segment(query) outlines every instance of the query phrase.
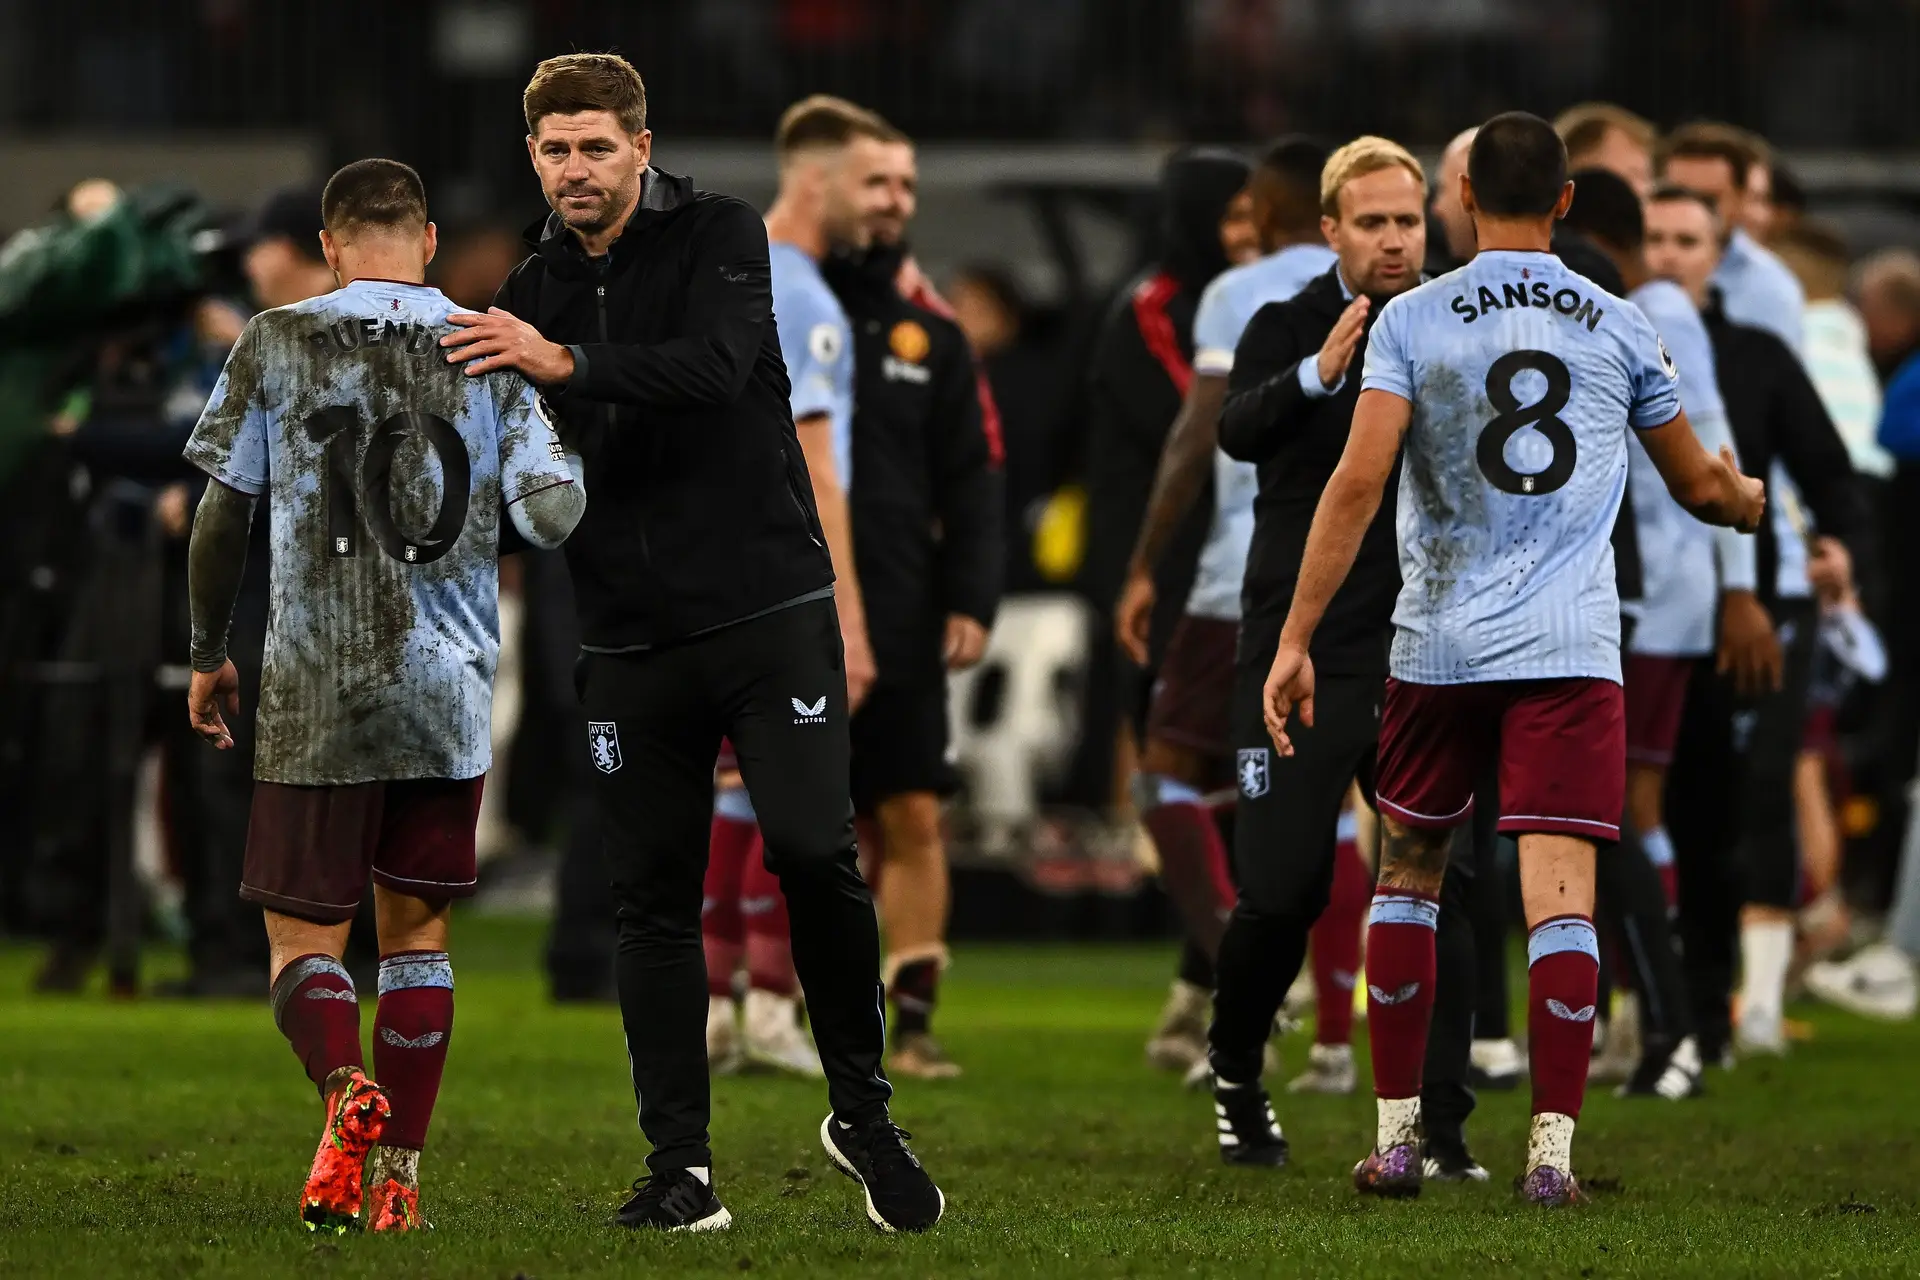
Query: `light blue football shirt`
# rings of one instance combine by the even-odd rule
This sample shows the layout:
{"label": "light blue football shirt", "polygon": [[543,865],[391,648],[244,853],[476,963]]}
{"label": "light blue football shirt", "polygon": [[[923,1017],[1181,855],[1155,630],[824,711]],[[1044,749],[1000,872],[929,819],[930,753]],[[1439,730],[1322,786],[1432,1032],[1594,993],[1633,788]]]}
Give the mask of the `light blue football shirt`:
{"label": "light blue football shirt", "polygon": [[[1805,338],[1805,291],[1785,262],[1738,227],[1732,233],[1712,281],[1720,289],[1725,316],[1734,323],[1772,332],[1804,360]],[[1792,516],[1799,507],[1797,490],[1783,464],[1777,457],[1767,478],[1768,516],[1772,523],[1777,547],[1776,590],[1780,598],[1806,598],[1811,592],[1805,537]]]}
{"label": "light blue football shirt", "polygon": [[505,507],[545,488],[572,481],[564,452],[535,391],[516,373],[503,371],[472,379],[446,361],[438,343],[454,305],[435,288],[361,279],[333,293],[253,317],[233,350],[184,452],[187,460],[237,491],[265,496],[272,554],[269,622],[256,734],[255,776],[278,784],[327,785],[426,777],[465,779],[490,768],[492,684],[498,652],[498,534]]}
{"label": "light blue football shirt", "polygon": [[1397,523],[1403,586],[1395,608],[1390,671],[1399,680],[1435,685],[1522,679],[1586,677],[1620,681],[1619,608],[1610,535],[1627,481],[1627,429],[1662,426],[1680,412],[1677,371],[1643,313],[1543,253],[1489,250],[1455,271],[1392,299],[1379,314],[1369,340],[1361,388],[1398,395],[1414,406],[1404,446]]}
{"label": "light blue football shirt", "polygon": [[823,414],[828,416],[833,457],[842,489],[850,488],[852,480],[852,419],[854,403],[854,355],[849,319],[812,258],[792,244],[775,241],[769,247],[774,312],[782,354],[791,384],[791,411],[796,422]]}
{"label": "light blue football shirt", "polygon": [[[1235,347],[1253,316],[1267,303],[1287,300],[1332,267],[1336,256],[1325,245],[1294,245],[1220,274],[1202,293],[1193,324],[1195,373],[1224,377],[1231,372]],[[1185,611],[1204,618],[1237,621],[1241,613],[1241,592],[1254,524],[1254,504],[1258,489],[1257,465],[1236,460],[1217,449],[1214,457],[1215,510]]]}
{"label": "light blue football shirt", "polygon": [[[1712,652],[1720,580],[1716,568],[1716,542],[1745,557],[1745,586],[1752,586],[1752,539],[1735,533],[1730,542],[1683,509],[1668,490],[1637,436],[1629,441],[1629,481],[1643,574],[1642,610],[1630,644],[1632,652],[1654,656],[1693,657]],[[1640,286],[1629,296],[1652,323],[1679,370],[1680,398],[1697,437],[1710,454],[1733,442],[1719,388],[1711,341],[1697,309],[1679,284],[1656,279]]]}

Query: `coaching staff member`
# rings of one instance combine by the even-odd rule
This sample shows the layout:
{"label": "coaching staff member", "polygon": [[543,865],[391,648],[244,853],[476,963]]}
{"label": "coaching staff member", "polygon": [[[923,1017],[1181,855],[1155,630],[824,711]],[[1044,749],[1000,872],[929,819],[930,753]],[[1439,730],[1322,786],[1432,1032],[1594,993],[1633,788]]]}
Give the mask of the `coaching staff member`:
{"label": "coaching staff member", "polygon": [[947,964],[948,870],[940,826],[940,799],[954,788],[948,763],[947,674],[980,661],[999,600],[1005,557],[1001,541],[1003,494],[999,440],[985,429],[971,348],[958,324],[902,296],[897,284],[907,253],[905,234],[917,208],[917,168],[913,144],[897,132],[881,142],[885,199],[873,210],[870,248],[828,259],[823,272],[847,314],[854,337],[855,386],[850,497],[852,536],[877,678],[852,721],[852,779],[856,811],[877,824],[881,847],[879,894],[887,924],[886,980],[895,1015],[888,1068],[896,1076],[945,1079],[961,1073],[930,1032],[939,978]]}
{"label": "coaching staff member", "polygon": [[616,972],[641,1128],[652,1145],[647,1177],[616,1218],[623,1226],[709,1230],[731,1222],[714,1192],[708,1136],[710,1098],[704,1036],[707,986],[699,923],[717,749],[730,736],[791,912],[793,948],[833,1103],[821,1136],[836,1167],[865,1184],[869,1217],[884,1229],[927,1229],[939,1218],[944,1200],[888,1117],[875,912],[856,865],[849,787],[848,705],[830,562],[789,406],[789,388],[772,313],[768,237],[759,214],[741,200],[696,190],[688,179],[651,168],[643,82],[633,66],[613,54],[572,54],[541,62],[523,95],[530,156],[553,214],[529,234],[537,250],[512,273],[487,316],[458,315],[448,354],[473,373],[515,367],[546,390],[581,453],[593,501],[568,550],[584,644],[579,675],[620,934]]}
{"label": "coaching staff member", "polygon": [[[1210,1050],[1223,1159],[1230,1163],[1283,1165],[1289,1151],[1258,1078],[1272,1022],[1306,955],[1309,932],[1329,899],[1340,803],[1357,775],[1369,794],[1394,605],[1400,586],[1391,491],[1366,534],[1354,566],[1314,640],[1314,663],[1323,674],[1315,727],[1299,736],[1293,758],[1274,759],[1261,716],[1263,683],[1291,600],[1315,508],[1347,444],[1370,321],[1392,296],[1417,286],[1425,253],[1424,172],[1405,148],[1383,138],[1363,136],[1330,156],[1321,177],[1322,228],[1339,261],[1295,296],[1256,311],[1237,347],[1218,432],[1225,453],[1260,468],[1254,529],[1244,582],[1232,730],[1239,786],[1234,861],[1239,896],[1220,946]],[[1473,1098],[1462,1086],[1471,1036],[1472,940],[1463,917],[1464,885],[1455,874],[1443,894],[1441,972],[1427,1076],[1428,1177],[1486,1178],[1466,1151],[1462,1128]]]}

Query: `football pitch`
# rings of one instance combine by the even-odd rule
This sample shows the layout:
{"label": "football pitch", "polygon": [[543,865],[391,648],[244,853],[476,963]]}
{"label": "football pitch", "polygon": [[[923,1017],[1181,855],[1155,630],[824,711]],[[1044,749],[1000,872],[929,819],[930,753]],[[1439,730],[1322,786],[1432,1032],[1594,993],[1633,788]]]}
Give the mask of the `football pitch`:
{"label": "football pitch", "polygon": [[0,950],[0,1275],[63,1277],[558,1277],[660,1274],[1162,1276],[1911,1276],[1920,1271],[1919,1026],[1886,1027],[1807,1007],[1818,1037],[1789,1060],[1709,1073],[1710,1097],[1685,1105],[1591,1097],[1574,1152],[1594,1203],[1571,1213],[1527,1210],[1512,1195],[1528,1117],[1525,1092],[1483,1095],[1469,1135],[1493,1183],[1430,1187],[1416,1203],[1362,1202],[1346,1179],[1371,1138],[1371,1098],[1277,1098],[1294,1163],[1283,1172],[1223,1168],[1214,1150],[1209,1102],[1145,1067],[1141,1047],[1171,971],[1171,951],[1157,948],[962,948],[944,993],[939,1029],[969,1073],[961,1081],[899,1088],[895,1113],[949,1196],[946,1221],[925,1238],[882,1237],[868,1226],[854,1186],[834,1173],[816,1144],[825,1091],[815,1083],[752,1076],[715,1083],[717,1183],[737,1225],[711,1237],[637,1236],[606,1225],[642,1165],[617,1015],[609,1008],[550,1008],[541,996],[536,925],[463,916],[455,922],[458,1022],[423,1174],[431,1234],[315,1238],[296,1221],[296,1198],[318,1132],[319,1108],[263,1001],[206,1004],[27,997],[31,952]]}

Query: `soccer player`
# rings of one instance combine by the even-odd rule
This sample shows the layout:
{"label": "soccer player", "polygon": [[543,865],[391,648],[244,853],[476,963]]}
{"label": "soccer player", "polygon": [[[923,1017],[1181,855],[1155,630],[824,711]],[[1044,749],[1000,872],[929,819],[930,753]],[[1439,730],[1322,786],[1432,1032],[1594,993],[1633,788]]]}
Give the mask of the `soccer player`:
{"label": "soccer player", "polygon": [[[194,729],[222,749],[234,743],[223,719],[237,710],[238,676],[224,649],[255,502],[264,493],[272,536],[271,609],[255,747],[256,788],[240,895],[265,909],[274,1018],[324,1100],[324,1133],[300,1202],[308,1229],[342,1231],[360,1215],[363,1177],[371,1189],[370,1230],[411,1230],[421,1225],[418,1168],[453,1028],[453,978],[448,953],[449,903],[475,889],[475,827],[490,748],[492,678],[498,651],[497,542],[503,518],[536,547],[557,547],[581,517],[586,498],[533,388],[511,371],[470,379],[438,357],[452,303],[422,281],[437,240],[418,175],[397,161],[364,159],[336,172],[322,195],[323,252],[342,287],[316,299],[260,313],[242,334],[185,452],[212,479],[196,515],[189,556],[194,672],[187,701]],[[368,875],[372,873],[381,957],[371,1078],[360,1045],[358,994],[340,958]]]}
{"label": "soccer player", "polygon": [[1216,953],[1233,898],[1227,850],[1204,796],[1231,780],[1229,717],[1241,587],[1252,529],[1256,469],[1226,457],[1217,450],[1218,417],[1236,344],[1249,319],[1264,303],[1286,299],[1329,268],[1334,258],[1320,231],[1319,182],[1327,151],[1315,141],[1290,137],[1271,146],[1248,183],[1265,257],[1221,273],[1206,287],[1195,314],[1192,376],[1163,450],[1115,617],[1119,642],[1135,663],[1146,664],[1158,564],[1212,474],[1214,511],[1182,618],[1173,632],[1154,687],[1134,789],[1137,810],[1158,851],[1163,876],[1191,941],[1210,958]]}
{"label": "soccer player", "polygon": [[1529,942],[1529,1011],[1534,1115],[1522,1191],[1534,1203],[1559,1206],[1579,1198],[1570,1155],[1591,1046],[1598,964],[1592,917],[1595,846],[1615,838],[1625,793],[1618,604],[1608,538],[1627,479],[1627,430],[1636,430],[1674,496],[1700,519],[1751,529],[1763,510],[1762,484],[1703,452],[1678,403],[1677,372],[1642,313],[1565,268],[1550,252],[1553,225],[1573,198],[1563,143],[1544,120],[1516,111],[1491,118],[1474,139],[1460,197],[1476,224],[1479,252],[1471,263],[1389,302],[1374,325],[1349,441],[1313,519],[1294,597],[1264,692],[1268,730],[1283,759],[1317,722],[1311,640],[1352,563],[1405,443],[1397,518],[1402,578],[1381,728],[1378,794],[1385,834],[1368,944],[1369,1021],[1379,1122],[1375,1147],[1354,1171],[1361,1192],[1401,1196],[1419,1193],[1420,1071],[1433,995],[1435,907],[1452,829],[1467,820],[1484,762],[1499,760],[1502,829],[1518,837]]}
{"label": "soccer player", "polygon": [[[774,314],[791,387],[791,407],[826,540],[839,574],[835,597],[847,653],[850,706],[859,708],[875,675],[861,584],[853,549],[847,491],[852,474],[853,340],[846,314],[821,274],[820,265],[834,251],[864,247],[871,235],[867,221],[879,197],[880,147],[893,130],[871,114],[841,99],[818,94],[794,104],[783,114],[774,139],[781,185],[767,216]],[[702,915],[709,988],[708,1042],[710,1063],[722,1072],[742,1061],[811,1076],[822,1074],[818,1058],[799,1023],[786,905],[776,877],[766,870],[752,803],[728,743],[720,762]],[[732,979],[743,950],[748,977],[743,1035],[736,1040]]]}
{"label": "soccer player", "polygon": [[[1219,148],[1186,148],[1168,157],[1159,178],[1161,254],[1117,294],[1102,320],[1088,364],[1087,545],[1081,580],[1094,603],[1109,611],[1118,598],[1168,435],[1194,377],[1192,326],[1199,298],[1208,284],[1233,263],[1232,253],[1253,225],[1235,215],[1252,170],[1245,157]],[[1118,663],[1119,644],[1095,644],[1088,681],[1119,696],[1089,701],[1089,740],[1116,740],[1116,754],[1130,757],[1143,735],[1155,671],[1189,593],[1211,515],[1211,494],[1182,520],[1155,568],[1155,595],[1144,667]],[[1156,1068],[1185,1074],[1205,1058],[1205,1031],[1214,979],[1212,956],[1188,935],[1162,1013],[1146,1045],[1147,1060]],[[1163,865],[1161,882],[1171,898],[1191,904],[1180,915],[1210,925],[1223,905],[1224,867]],[[1103,723],[1118,705],[1126,729]]]}
{"label": "soccer player", "polygon": [[883,974],[894,1011],[888,1072],[920,1079],[950,1079],[961,1071],[930,1032],[940,977],[947,964],[948,871],[941,829],[941,799],[954,785],[947,757],[947,671],[969,668],[983,657],[1003,578],[1000,453],[997,438],[985,430],[970,346],[958,324],[903,297],[898,284],[906,257],[905,236],[917,207],[917,166],[912,142],[897,134],[881,142],[885,200],[870,218],[871,247],[830,259],[825,274],[853,324],[855,365],[853,528],[879,677],[852,721],[852,774],[855,811],[870,822],[878,848],[871,873],[887,932]]}
{"label": "soccer player", "polygon": [[818,1132],[833,1167],[862,1185],[869,1219],[882,1230],[927,1230],[941,1218],[945,1200],[892,1121],[885,1069],[878,930],[871,895],[858,870],[849,790],[848,705],[860,682],[847,663],[835,593],[836,565],[818,516],[774,316],[767,225],[751,206],[652,167],[644,82],[618,55],[583,53],[544,60],[522,95],[529,157],[553,213],[537,231],[538,250],[512,273],[488,315],[457,314],[448,356],[476,374],[511,366],[552,391],[564,422],[579,429],[587,473],[597,475],[594,506],[567,549],[583,631],[581,685],[620,934],[617,977],[639,1123],[651,1145],[649,1175],[615,1217],[621,1226],[672,1231],[721,1229],[732,1221],[714,1187],[710,1140],[711,1086],[703,1044],[707,986],[698,922],[713,803],[712,770],[723,738],[731,738],[792,923],[793,954],[833,1106]]}

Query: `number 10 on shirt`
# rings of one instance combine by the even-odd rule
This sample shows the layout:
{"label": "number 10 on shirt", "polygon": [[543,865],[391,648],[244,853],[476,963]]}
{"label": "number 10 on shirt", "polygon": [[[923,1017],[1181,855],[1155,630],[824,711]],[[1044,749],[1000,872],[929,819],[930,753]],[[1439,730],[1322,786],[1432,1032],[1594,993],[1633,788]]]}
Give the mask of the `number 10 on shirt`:
{"label": "number 10 on shirt", "polygon": [[[449,422],[435,415],[411,411],[395,413],[372,427],[363,458],[359,446],[365,426],[354,407],[334,406],[320,410],[302,424],[310,440],[327,445],[326,492],[328,549],[334,558],[358,555],[359,506],[364,498],[368,528],[381,550],[394,559],[407,564],[430,563],[448,554],[463,529],[470,501],[471,464],[459,433]],[[405,433],[416,432],[426,440],[440,463],[443,481],[440,504],[428,532],[416,537],[399,528],[391,507],[391,473],[394,456]]]}

